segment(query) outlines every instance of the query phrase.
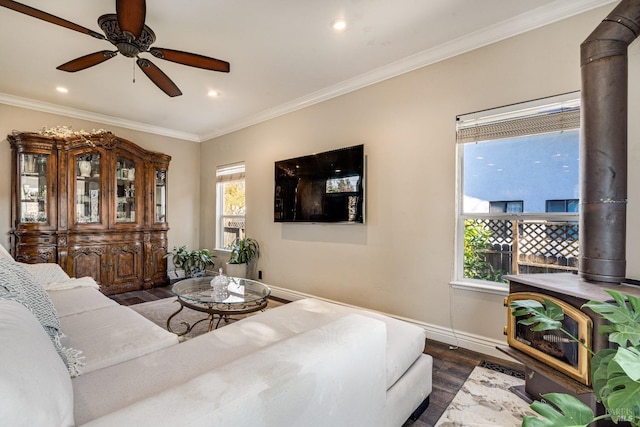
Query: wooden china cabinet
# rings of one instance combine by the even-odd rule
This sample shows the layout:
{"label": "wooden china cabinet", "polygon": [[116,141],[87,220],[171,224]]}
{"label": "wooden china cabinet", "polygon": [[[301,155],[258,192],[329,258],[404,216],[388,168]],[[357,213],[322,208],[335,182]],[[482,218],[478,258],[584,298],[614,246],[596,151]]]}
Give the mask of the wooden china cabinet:
{"label": "wooden china cabinet", "polygon": [[104,131],[94,133],[76,132],[43,134],[39,133],[14,133],[8,136],[12,151],[12,210],[11,251],[16,260],[29,263],[42,262],[56,262],[72,277],[92,276],[106,295],[168,284],[166,260],[168,223],[166,218],[167,200],[167,175],[170,156],[145,150],[131,142]]}

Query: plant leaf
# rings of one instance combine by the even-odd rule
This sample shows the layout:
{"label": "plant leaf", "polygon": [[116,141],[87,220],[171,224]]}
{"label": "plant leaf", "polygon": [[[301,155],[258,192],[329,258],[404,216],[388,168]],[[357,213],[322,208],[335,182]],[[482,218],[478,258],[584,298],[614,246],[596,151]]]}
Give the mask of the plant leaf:
{"label": "plant leaf", "polygon": [[606,325],[611,327],[605,328],[605,332],[609,332],[608,341],[616,343],[622,346],[626,346],[628,342],[633,346],[637,346],[640,342],[640,322],[632,325],[628,324]]}
{"label": "plant leaf", "polygon": [[614,360],[621,368],[629,378],[636,382],[640,381],[640,349],[635,347],[622,348],[621,346],[618,350],[614,358]]}
{"label": "plant leaf", "polygon": [[592,359],[592,385],[596,396],[599,401],[603,400],[602,393],[603,389],[606,387],[608,379],[608,365],[615,355],[617,350],[613,349],[604,349],[599,351],[598,351]]}
{"label": "plant leaf", "polygon": [[531,329],[532,331],[561,330],[563,326],[561,322],[564,318],[564,314],[560,306],[547,299],[543,299],[544,304],[534,300],[522,300],[514,301],[509,305],[513,310],[512,315],[517,317],[528,316],[526,318],[518,320],[518,323],[529,326],[534,325]]}
{"label": "plant leaf", "polygon": [[[640,309],[640,298],[630,295],[624,294],[614,290],[605,291],[612,296],[616,303],[614,304],[607,302],[591,301],[584,305],[600,315],[612,324],[600,329],[609,334],[609,341],[614,342],[624,347],[629,341],[633,347],[640,344]],[[629,301],[629,305],[626,304],[625,299]]]}
{"label": "plant leaf", "polygon": [[532,416],[524,416],[522,427],[586,427],[593,421],[594,416],[590,408],[573,396],[559,393],[551,393],[541,396],[553,405],[540,401],[534,401],[531,405],[532,409],[544,418],[539,418]]}
{"label": "plant leaf", "polygon": [[609,412],[613,421],[617,423],[619,419],[630,421],[635,425],[640,425],[640,394],[640,382],[632,380],[626,373],[624,369],[613,359],[608,365],[608,380],[606,385],[602,390],[602,402]]}

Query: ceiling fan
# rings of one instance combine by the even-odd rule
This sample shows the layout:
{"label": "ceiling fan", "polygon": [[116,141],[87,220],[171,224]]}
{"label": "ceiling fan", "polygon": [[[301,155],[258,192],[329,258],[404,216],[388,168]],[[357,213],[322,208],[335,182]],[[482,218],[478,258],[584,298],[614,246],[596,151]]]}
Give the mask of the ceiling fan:
{"label": "ceiling fan", "polygon": [[107,40],[115,46],[117,50],[103,50],[76,58],[57,67],[60,71],[75,72],[94,66],[114,57],[119,53],[127,57],[136,58],[136,63],[149,79],[170,97],[182,95],[181,91],[169,77],[147,58],[140,58],[139,54],[148,52],[155,57],[176,63],[209,70],[223,72],[230,72],[230,63],[221,60],[187,52],[151,46],[155,41],[155,33],[145,25],[146,9],[146,0],[116,0],[116,14],[106,14],[98,17],[98,23],[105,35],[99,33],[66,20],[23,4],[9,0],[0,0],[0,5],[18,12],[103,40]]}

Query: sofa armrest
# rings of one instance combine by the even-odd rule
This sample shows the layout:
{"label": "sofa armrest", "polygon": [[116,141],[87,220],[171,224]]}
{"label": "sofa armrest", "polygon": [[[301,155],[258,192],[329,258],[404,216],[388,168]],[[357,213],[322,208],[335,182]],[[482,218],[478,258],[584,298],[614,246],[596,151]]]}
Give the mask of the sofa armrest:
{"label": "sofa armrest", "polygon": [[382,420],[386,394],[386,328],[383,322],[360,315],[351,315],[267,347],[208,372],[171,390],[165,391],[86,424],[94,426],[133,425],[173,425],[208,426],[213,425],[241,427],[328,426],[376,425]]}

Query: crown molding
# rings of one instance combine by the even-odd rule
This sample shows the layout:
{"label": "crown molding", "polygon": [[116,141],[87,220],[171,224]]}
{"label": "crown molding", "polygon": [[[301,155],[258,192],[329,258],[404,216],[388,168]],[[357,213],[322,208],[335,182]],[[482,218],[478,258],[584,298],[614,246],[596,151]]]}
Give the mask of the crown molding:
{"label": "crown molding", "polygon": [[430,49],[418,53],[377,69],[370,71],[294,100],[266,110],[205,134],[201,135],[201,140],[206,141],[322,102],[415,70],[506,39],[571,17],[608,4],[617,2],[618,0],[557,0],[549,4],[520,15],[511,20],[502,22],[472,33]]}
{"label": "crown molding", "polygon": [[164,136],[195,142],[202,142],[198,135],[146,124],[139,122],[102,114],[95,113],[87,111],[64,106],[30,99],[2,93],[0,93],[0,103],[32,110],[61,115],[68,117],[97,122],[101,124],[111,125],[133,130]]}
{"label": "crown molding", "polygon": [[331,99],[415,70],[488,45],[588,11],[605,5],[617,2],[619,0],[557,0],[511,19],[469,34],[459,38],[341,82],[275,107],[268,109],[200,135],[189,133],[68,107],[0,93],[0,103],[55,114],[82,119],[139,131],[195,142],[207,141]]}

